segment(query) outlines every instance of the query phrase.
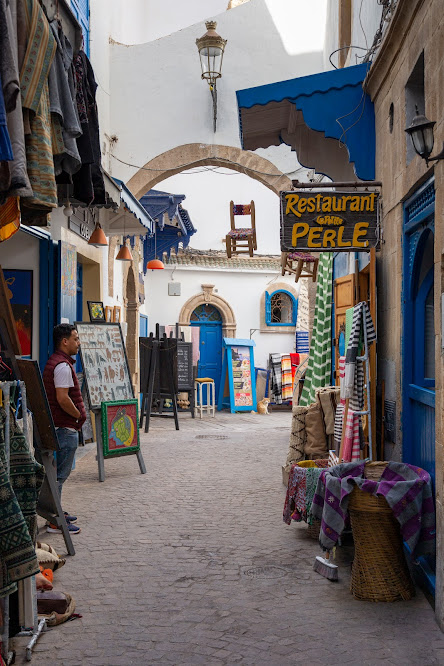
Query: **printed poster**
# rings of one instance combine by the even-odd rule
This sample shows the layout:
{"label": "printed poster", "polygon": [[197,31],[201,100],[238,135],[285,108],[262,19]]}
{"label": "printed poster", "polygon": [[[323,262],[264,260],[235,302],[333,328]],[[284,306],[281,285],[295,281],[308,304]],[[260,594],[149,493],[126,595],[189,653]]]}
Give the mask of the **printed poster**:
{"label": "printed poster", "polygon": [[240,346],[231,348],[232,369],[233,375],[234,401],[235,406],[242,406],[244,407],[253,406],[253,400],[252,383],[250,357],[250,347],[244,347]]}

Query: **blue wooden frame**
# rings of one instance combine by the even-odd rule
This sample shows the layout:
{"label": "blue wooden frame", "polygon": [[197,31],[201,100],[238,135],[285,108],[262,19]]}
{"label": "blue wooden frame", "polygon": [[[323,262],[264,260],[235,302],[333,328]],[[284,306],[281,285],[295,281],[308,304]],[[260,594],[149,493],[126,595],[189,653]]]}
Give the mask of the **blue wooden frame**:
{"label": "blue wooden frame", "polygon": [[[416,294],[419,266],[418,259],[430,232],[434,232],[435,195],[434,188],[434,177],[427,181],[404,203],[403,220],[403,282],[401,299],[402,305],[402,368],[401,372],[402,400],[402,428],[404,433],[412,432],[412,411],[409,407],[409,399],[420,400],[431,408],[435,408],[435,393],[432,389],[435,381],[424,377],[424,329],[425,301],[434,281],[433,266],[428,272]],[[436,579],[434,558],[429,556],[420,556],[415,561],[415,570],[421,585],[426,588],[431,595],[435,596]],[[403,436],[403,460],[407,462],[412,459],[413,453],[410,438]],[[422,350],[415,355],[413,364],[410,355],[415,338]],[[405,543],[404,550],[411,559],[412,554]],[[417,327],[416,332],[414,327],[406,324],[413,321]]]}
{"label": "blue wooden frame", "polygon": [[[254,341],[249,339],[243,339],[223,338],[223,354],[222,371],[217,410],[220,411],[225,407],[229,407],[231,413],[247,411],[256,411],[257,407],[254,356],[253,348],[256,346]],[[250,370],[251,376],[252,398],[253,405],[249,406],[235,406],[235,400],[232,361],[232,347],[248,347],[250,350]],[[228,373],[229,396],[224,396],[227,373]]]}
{"label": "blue wooden frame", "polygon": [[[288,291],[284,289],[278,289],[270,294],[267,290],[265,293],[265,322],[267,326],[275,327],[283,326],[292,327],[296,326],[297,321],[298,307],[298,299],[292,294]],[[271,300],[273,296],[278,293],[283,293],[287,294],[290,298],[292,302],[292,321],[289,323],[279,323],[271,321]]]}

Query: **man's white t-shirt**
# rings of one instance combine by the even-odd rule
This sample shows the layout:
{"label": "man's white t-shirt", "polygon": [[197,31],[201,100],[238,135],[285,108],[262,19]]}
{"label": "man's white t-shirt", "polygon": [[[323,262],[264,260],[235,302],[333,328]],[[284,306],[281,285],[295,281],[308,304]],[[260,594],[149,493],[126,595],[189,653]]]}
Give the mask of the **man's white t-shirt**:
{"label": "man's white t-shirt", "polygon": [[70,388],[74,386],[71,368],[66,362],[61,362],[55,367],[54,372],[54,384],[55,388]]}

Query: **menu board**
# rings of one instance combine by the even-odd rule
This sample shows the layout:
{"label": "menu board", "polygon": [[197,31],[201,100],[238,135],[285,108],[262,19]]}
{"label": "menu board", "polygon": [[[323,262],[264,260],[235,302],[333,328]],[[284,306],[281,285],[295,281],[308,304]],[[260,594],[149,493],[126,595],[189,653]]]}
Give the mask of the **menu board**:
{"label": "menu board", "polygon": [[88,392],[89,403],[92,410],[100,409],[102,402],[133,399],[134,395],[132,383],[130,377],[125,348],[119,323],[90,322],[86,323],[76,322],[75,325],[79,335],[81,345],[80,350],[83,368]]}
{"label": "menu board", "polygon": [[178,341],[177,346],[177,364],[178,386],[178,391],[190,390],[193,386],[193,377],[192,354],[192,343],[186,342]]}
{"label": "menu board", "polygon": [[253,406],[252,381],[251,376],[250,353],[250,348],[241,346],[237,347],[232,347],[231,357],[233,378],[234,398],[234,402],[235,406]]}

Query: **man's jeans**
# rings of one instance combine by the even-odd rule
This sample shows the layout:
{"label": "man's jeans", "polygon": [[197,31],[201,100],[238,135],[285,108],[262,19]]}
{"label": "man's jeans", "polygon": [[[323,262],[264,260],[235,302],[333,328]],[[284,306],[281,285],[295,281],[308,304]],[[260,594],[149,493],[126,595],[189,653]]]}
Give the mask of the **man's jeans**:
{"label": "man's jeans", "polygon": [[64,428],[57,428],[57,437],[60,449],[56,454],[57,464],[57,479],[60,499],[61,497],[63,484],[70,475],[76,450],[78,446],[79,438],[79,432]]}

